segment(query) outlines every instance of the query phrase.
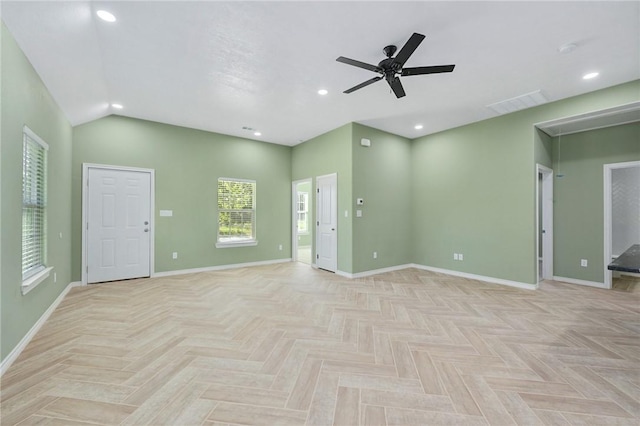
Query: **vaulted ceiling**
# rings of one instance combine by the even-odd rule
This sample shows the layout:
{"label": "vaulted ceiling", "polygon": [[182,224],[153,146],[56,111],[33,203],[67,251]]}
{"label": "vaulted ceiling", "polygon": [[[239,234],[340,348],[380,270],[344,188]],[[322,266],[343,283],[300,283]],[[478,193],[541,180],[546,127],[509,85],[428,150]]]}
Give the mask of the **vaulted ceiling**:
{"label": "vaulted ceiling", "polygon": [[[73,126],[112,114],[118,114],[292,146],[351,121],[357,122],[406,137],[413,138],[496,116],[486,105],[539,90],[551,102],[640,78],[640,2],[585,1],[561,2],[399,2],[364,1],[344,2],[242,2],[114,2],[90,1],[1,2],[1,17]],[[376,75],[369,71],[335,62],[340,55],[375,65],[385,57],[381,48],[392,43],[400,48],[414,31],[427,36],[404,66],[408,67],[445,64],[457,65],[453,73],[401,77],[407,96],[397,100],[383,80],[352,93],[341,92]],[[98,10],[108,10],[117,20],[107,23],[96,16]],[[583,80],[584,73],[599,72],[597,78]],[[568,53],[560,53],[560,47],[573,44]],[[329,92],[323,96],[316,93],[320,88]],[[120,110],[113,109],[114,102],[123,106]]]}

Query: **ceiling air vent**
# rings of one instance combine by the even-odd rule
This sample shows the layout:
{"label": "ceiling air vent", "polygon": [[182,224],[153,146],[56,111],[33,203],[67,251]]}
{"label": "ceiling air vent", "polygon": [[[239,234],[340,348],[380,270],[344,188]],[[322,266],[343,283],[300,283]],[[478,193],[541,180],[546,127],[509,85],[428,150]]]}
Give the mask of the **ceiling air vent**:
{"label": "ceiling air vent", "polygon": [[502,101],[488,105],[486,107],[500,115],[509,113],[543,104],[549,101],[541,92],[542,91],[538,90],[526,94]]}

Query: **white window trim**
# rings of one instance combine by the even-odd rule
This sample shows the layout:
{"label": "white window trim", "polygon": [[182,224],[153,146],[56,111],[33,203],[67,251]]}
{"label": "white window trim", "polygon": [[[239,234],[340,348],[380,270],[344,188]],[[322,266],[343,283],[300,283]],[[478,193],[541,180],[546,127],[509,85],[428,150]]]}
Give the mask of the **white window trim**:
{"label": "white window trim", "polygon": [[259,245],[257,240],[244,240],[246,241],[234,242],[217,242],[216,244],[216,248],[223,248],[244,247],[255,246]]}
{"label": "white window trim", "polygon": [[[258,242],[254,235],[257,233],[256,220],[256,215],[257,211],[256,204],[257,198],[254,192],[253,211],[253,228],[254,238],[240,241],[230,241],[222,242],[218,241],[218,228],[216,228],[216,241],[215,248],[223,248],[246,247],[257,246]],[[217,181],[224,180],[241,182],[252,183],[257,186],[257,181],[250,179],[232,178],[222,177],[218,177]],[[216,188],[216,197],[218,196]],[[218,208],[218,215],[220,210]],[[219,227],[219,222],[217,226]]]}
{"label": "white window trim", "polygon": [[49,145],[36,134],[28,127],[25,124],[23,127],[23,133],[24,133],[32,139],[39,144],[47,151],[49,150]]}
{"label": "white window trim", "polygon": [[[22,295],[25,295],[36,287],[50,276],[50,273],[53,269],[53,267],[48,267],[47,268],[45,264],[45,268],[31,275],[27,278],[22,280],[21,287],[21,291]],[[23,125],[23,134],[25,134],[31,139],[40,145],[45,151],[49,151],[49,145],[26,125]]]}
{"label": "white window trim", "polygon": [[46,267],[46,268],[32,275],[27,279],[22,281],[21,290],[23,295],[25,295],[46,279],[50,276],[50,273],[53,269],[53,267]]}

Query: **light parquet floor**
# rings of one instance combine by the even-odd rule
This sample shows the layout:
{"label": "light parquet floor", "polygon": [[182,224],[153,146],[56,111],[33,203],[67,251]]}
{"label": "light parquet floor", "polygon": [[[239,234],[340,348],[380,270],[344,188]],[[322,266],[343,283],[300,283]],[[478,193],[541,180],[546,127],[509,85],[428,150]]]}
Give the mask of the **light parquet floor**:
{"label": "light parquet floor", "polygon": [[640,418],[640,295],[544,281],[538,291],[528,291],[412,269],[352,280],[295,263],[95,285],[73,289],[1,380],[1,425],[144,425],[202,425],[243,424],[284,425],[420,425],[467,424],[638,425]]}

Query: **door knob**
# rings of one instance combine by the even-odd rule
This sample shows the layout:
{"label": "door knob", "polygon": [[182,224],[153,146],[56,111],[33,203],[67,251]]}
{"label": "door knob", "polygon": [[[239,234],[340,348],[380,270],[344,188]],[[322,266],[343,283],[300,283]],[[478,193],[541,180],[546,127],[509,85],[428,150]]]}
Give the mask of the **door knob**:
{"label": "door knob", "polygon": [[148,225],[149,223],[150,222],[146,221],[145,220],[144,225]]}
{"label": "door knob", "polygon": [[150,229],[146,228],[145,227],[144,232],[149,232],[149,230]]}
{"label": "door knob", "polygon": [[335,228],[331,228],[332,231],[335,231]]}

